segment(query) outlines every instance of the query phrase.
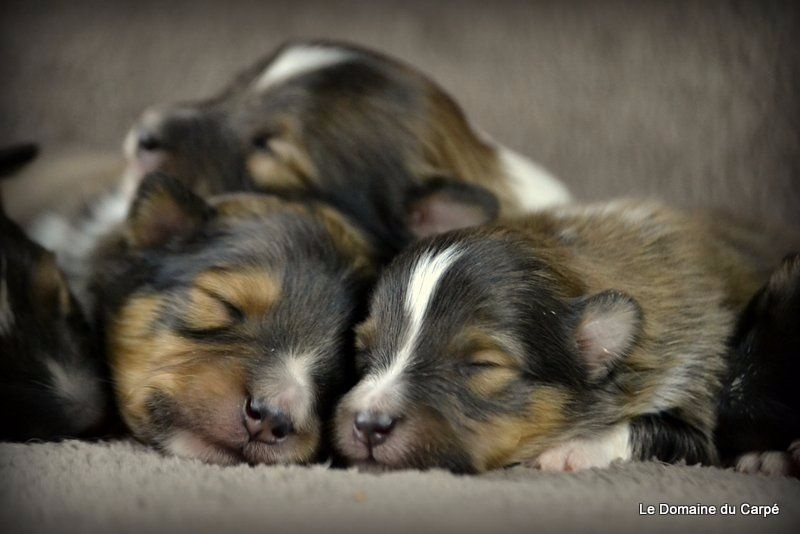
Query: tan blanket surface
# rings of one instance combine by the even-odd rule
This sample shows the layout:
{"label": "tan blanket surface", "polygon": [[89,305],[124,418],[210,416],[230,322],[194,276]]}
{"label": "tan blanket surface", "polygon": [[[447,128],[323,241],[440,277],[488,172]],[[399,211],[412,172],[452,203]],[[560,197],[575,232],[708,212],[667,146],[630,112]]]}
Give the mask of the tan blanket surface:
{"label": "tan blanket surface", "polygon": [[[0,528],[3,532],[28,531],[75,532],[143,532],[160,531],[211,532],[373,532],[377,533],[474,532],[625,531],[659,531],[790,532],[800,526],[800,480],[771,479],[708,468],[639,463],[572,474],[546,474],[521,467],[476,477],[455,476],[442,471],[393,473],[377,475],[315,467],[222,467],[166,456],[126,441],[95,444],[73,441],[60,444],[0,445]],[[659,503],[717,505],[716,515],[658,515]],[[741,504],[779,506],[779,515],[766,517],[742,515]],[[656,516],[639,515],[639,504],[656,506]],[[733,505],[737,515],[721,515],[718,508],[725,504]]]}

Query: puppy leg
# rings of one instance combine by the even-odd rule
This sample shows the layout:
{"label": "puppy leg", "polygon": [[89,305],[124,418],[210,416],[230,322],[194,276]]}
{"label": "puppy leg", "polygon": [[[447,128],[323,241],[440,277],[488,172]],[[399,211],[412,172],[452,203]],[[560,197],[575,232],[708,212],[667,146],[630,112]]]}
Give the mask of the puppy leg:
{"label": "puppy leg", "polygon": [[718,463],[716,451],[709,435],[670,411],[657,414],[644,415],[636,418],[631,422],[631,445],[633,458],[644,461],[654,459],[664,462],[673,463],[684,461],[689,464],[695,464],[700,463],[713,465]]}
{"label": "puppy leg", "polygon": [[547,450],[535,459],[525,464],[526,466],[540,469],[544,471],[574,471],[598,467],[607,467],[615,460],[626,461],[631,459],[631,448],[630,444],[631,428],[629,423],[622,423],[600,434],[596,437],[571,440]]}

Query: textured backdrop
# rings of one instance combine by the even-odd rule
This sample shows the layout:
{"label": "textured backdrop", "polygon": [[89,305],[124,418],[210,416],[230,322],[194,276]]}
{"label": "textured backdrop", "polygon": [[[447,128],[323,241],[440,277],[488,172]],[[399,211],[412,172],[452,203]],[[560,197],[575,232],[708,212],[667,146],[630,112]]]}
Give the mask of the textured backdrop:
{"label": "textured backdrop", "polygon": [[472,118],[500,140],[544,163],[570,185],[580,199],[597,199],[623,195],[656,196],[681,204],[723,206],[746,213],[800,222],[800,9],[795,2],[756,1],[650,2],[356,1],[187,1],[77,2],[3,2],[0,8],[0,142],[38,138],[52,151],[66,145],[117,149],[129,124],[148,104],[208,96],[233,74],[289,37],[340,37],[396,55],[429,73],[457,97]]}

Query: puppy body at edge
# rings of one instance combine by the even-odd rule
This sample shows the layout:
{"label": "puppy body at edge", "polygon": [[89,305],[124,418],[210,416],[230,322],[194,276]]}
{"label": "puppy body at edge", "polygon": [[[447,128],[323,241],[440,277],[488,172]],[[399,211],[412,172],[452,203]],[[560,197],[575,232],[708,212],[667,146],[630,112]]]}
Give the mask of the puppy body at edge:
{"label": "puppy body at edge", "polygon": [[337,445],[354,464],[383,467],[443,467],[458,471],[481,471],[521,462],[546,469],[567,470],[606,465],[616,458],[717,463],[713,437],[717,400],[725,368],[725,354],[737,315],[780,256],[736,237],[750,235],[744,227],[720,226],[714,219],[689,215],[648,203],[619,202],[610,204],[556,209],[505,222],[502,226],[453,232],[413,245],[389,266],[374,289],[369,318],[358,329],[360,381],[343,399],[337,413]]}

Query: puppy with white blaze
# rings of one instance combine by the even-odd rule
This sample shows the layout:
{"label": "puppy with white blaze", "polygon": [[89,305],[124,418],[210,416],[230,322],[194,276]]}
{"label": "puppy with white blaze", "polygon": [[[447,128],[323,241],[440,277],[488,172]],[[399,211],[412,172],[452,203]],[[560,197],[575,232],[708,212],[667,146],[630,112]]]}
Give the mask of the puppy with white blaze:
{"label": "puppy with white blaze", "polygon": [[764,250],[789,250],[800,242],[796,234],[777,237],[774,248],[740,224],[719,224],[716,218],[673,211],[657,204],[619,202],[611,204],[544,211],[491,227],[459,230],[418,242],[400,254],[385,270],[373,291],[368,318],[357,329],[357,385],[342,398],[336,413],[336,446],[351,463],[368,468],[445,468],[459,472],[478,472],[520,463],[546,470],[572,470],[609,465],[614,460],[651,459],[713,464],[718,461],[713,436],[728,347],[737,315],[781,257]]}

